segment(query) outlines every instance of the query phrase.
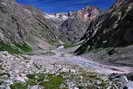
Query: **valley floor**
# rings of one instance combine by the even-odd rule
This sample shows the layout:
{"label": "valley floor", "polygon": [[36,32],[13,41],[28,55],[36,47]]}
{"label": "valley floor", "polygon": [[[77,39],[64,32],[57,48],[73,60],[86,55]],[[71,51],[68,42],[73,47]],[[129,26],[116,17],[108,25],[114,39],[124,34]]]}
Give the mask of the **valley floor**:
{"label": "valley floor", "polygon": [[[93,61],[92,57],[78,56],[76,56],[66,51],[69,50],[70,52],[70,49],[54,49],[56,50],[51,50],[47,52],[45,52],[39,55],[32,55],[34,54],[27,55],[23,55],[19,56],[11,55],[6,52],[2,52],[0,53],[1,69],[1,73],[9,73],[11,77],[10,78],[10,79],[12,82],[17,80],[18,81],[26,81],[25,79],[27,74],[40,73],[49,73],[54,74],[64,72],[74,72],[75,74],[76,70],[78,74],[81,68],[82,69],[86,71],[93,72],[97,73],[99,75],[103,75],[108,76],[115,73],[116,74],[120,75],[127,74],[131,72],[133,72],[133,67],[127,66],[116,66],[109,64],[111,65],[102,64],[98,62],[94,61]],[[127,85],[128,85],[128,87],[132,86],[132,83],[129,82]],[[71,89],[81,89],[79,88],[68,88]],[[105,89],[103,88],[98,88],[101,89]],[[117,89],[121,89],[123,88],[119,88]],[[39,88],[34,88],[37,89]],[[133,88],[128,88],[131,89]],[[97,79],[96,81],[98,81]]]}

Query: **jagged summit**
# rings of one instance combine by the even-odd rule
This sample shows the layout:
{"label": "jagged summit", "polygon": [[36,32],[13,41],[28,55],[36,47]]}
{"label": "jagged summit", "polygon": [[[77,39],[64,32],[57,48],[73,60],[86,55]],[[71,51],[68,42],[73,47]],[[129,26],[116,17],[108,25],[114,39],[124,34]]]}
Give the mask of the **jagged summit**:
{"label": "jagged summit", "polygon": [[[109,13],[108,11],[103,14],[99,16],[93,21],[91,23],[82,39],[83,41],[84,39],[83,45],[76,51],[79,54],[86,50],[89,45],[89,50],[97,48],[115,47],[127,46],[133,42],[132,32],[133,20],[132,22],[133,15],[132,17],[133,11],[133,3],[129,0],[118,0],[118,3],[115,3],[116,7],[113,7]],[[81,51],[78,51],[79,50]]]}
{"label": "jagged summit", "polygon": [[50,21],[53,26],[56,30],[56,33],[59,38],[60,39],[64,42],[71,43],[69,44],[73,43],[71,44],[78,42],[81,37],[82,37],[86,30],[90,21],[96,18],[102,11],[101,11],[97,8],[93,6],[89,6],[89,7],[84,8],[78,11],[65,13],[48,14],[45,14],[44,17]]}
{"label": "jagged summit", "polygon": [[132,0],[116,0],[116,1],[111,8],[111,9],[116,8],[125,3],[128,3],[133,2]]}
{"label": "jagged summit", "polygon": [[92,19],[93,18],[101,12],[101,10],[93,6],[89,6],[85,8],[83,8],[80,10],[72,12],[71,11],[67,13],[58,13],[52,14],[48,14],[44,17],[51,19],[49,18],[53,19],[51,18],[55,19],[53,18],[58,18],[64,20],[69,19],[67,18],[72,18],[76,16],[79,16],[81,19],[86,21]]}

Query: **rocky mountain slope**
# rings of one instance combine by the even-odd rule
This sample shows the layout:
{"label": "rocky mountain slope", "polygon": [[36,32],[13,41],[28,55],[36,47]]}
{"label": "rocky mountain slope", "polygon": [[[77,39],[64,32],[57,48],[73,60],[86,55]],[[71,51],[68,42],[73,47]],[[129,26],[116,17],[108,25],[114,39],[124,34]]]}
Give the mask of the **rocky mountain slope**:
{"label": "rocky mountain slope", "polygon": [[85,34],[82,38],[84,41],[80,48],[76,51],[77,53],[78,54],[79,54],[85,51],[89,45],[89,50],[93,49],[102,48],[113,47],[117,47],[126,46],[132,44],[133,40],[132,33],[133,24],[132,17],[133,8],[133,4],[131,1],[130,3],[125,1],[125,3],[121,4],[115,8],[111,9],[111,11],[108,11],[103,14],[99,16],[93,21],[91,23],[88,28],[88,29]]}
{"label": "rocky mountain slope", "polygon": [[[17,1],[14,0],[0,0],[0,50],[4,50],[9,51],[14,50],[15,53],[21,52],[24,51],[31,51],[32,47],[33,49],[37,49],[41,48],[44,49],[49,47],[50,46],[48,42],[53,41],[55,41],[57,38],[54,33],[53,30],[52,26],[46,20],[43,15],[43,12],[42,12],[38,9],[28,6],[21,5],[15,2]],[[30,49],[29,50],[25,50],[24,48],[26,47]],[[17,47],[14,49],[13,48],[13,47]]]}
{"label": "rocky mountain slope", "polygon": [[133,47],[132,45],[133,41],[132,37],[133,39],[133,2],[129,0],[124,2],[121,4],[117,4],[116,2],[116,5],[120,5],[104,13],[99,16],[93,21],[91,23],[88,28],[85,35],[82,38],[83,42],[79,48],[74,52],[77,54],[83,54],[83,56],[95,58],[94,59],[93,61],[97,61],[108,65],[123,66],[133,66],[133,58],[132,53]]}

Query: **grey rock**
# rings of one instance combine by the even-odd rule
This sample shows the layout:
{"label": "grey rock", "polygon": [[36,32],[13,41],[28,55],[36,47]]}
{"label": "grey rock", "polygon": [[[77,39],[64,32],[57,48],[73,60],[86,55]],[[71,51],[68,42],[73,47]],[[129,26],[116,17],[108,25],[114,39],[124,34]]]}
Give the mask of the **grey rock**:
{"label": "grey rock", "polygon": [[[99,15],[101,12],[98,8],[94,7],[90,7],[92,6],[88,7],[82,9],[78,11],[65,13],[58,13],[52,16],[55,18],[50,18],[48,19],[49,21],[55,29],[56,30],[54,30],[59,39],[66,43],[73,44],[74,44],[80,41],[81,38],[85,33],[88,27],[88,24],[90,24],[91,20],[95,19],[95,17]],[[66,18],[62,19],[63,17],[67,17]]]}
{"label": "grey rock", "polygon": [[128,80],[133,81],[133,72],[132,72],[128,74],[127,75]]}
{"label": "grey rock", "polygon": [[34,86],[33,86],[30,88],[28,89],[44,89],[42,86],[36,85]]}
{"label": "grey rock", "polygon": [[0,24],[0,43],[12,44],[17,43],[23,43],[27,42],[32,45],[34,49],[44,48],[47,47],[48,43],[49,40],[53,40],[55,41],[57,39],[53,31],[53,29],[49,23],[50,22],[47,22],[43,15],[45,14],[38,9],[34,8],[30,6],[26,6],[18,4],[15,0],[0,0],[0,22],[3,22],[1,23]]}
{"label": "grey rock", "polygon": [[67,43],[71,42],[69,43],[74,43],[79,42],[81,38],[87,29],[89,22],[90,21],[86,22],[82,21],[81,18],[80,18],[77,16],[73,18],[69,18],[62,23],[59,28],[60,35],[59,36],[60,39],[65,42]]}
{"label": "grey rock", "polygon": [[132,30],[133,23],[132,18],[133,7],[133,3],[125,3],[119,6],[120,7],[113,8],[113,10],[103,13],[99,16],[93,21],[91,23],[89,26],[89,27],[82,39],[83,41],[83,42],[79,48],[79,49],[76,50],[75,53],[80,54],[84,53],[87,49],[90,50],[99,48],[114,47],[118,47],[127,46],[133,42],[132,35],[131,36],[133,29]]}

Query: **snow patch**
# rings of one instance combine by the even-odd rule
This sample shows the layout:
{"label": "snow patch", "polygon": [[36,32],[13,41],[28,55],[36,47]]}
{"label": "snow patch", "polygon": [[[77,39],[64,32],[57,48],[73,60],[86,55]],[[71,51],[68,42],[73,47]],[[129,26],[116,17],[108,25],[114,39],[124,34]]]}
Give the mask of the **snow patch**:
{"label": "snow patch", "polygon": [[61,14],[55,14],[57,15],[51,14],[47,14],[43,16],[47,19],[55,19],[64,20],[68,19],[68,16]]}

